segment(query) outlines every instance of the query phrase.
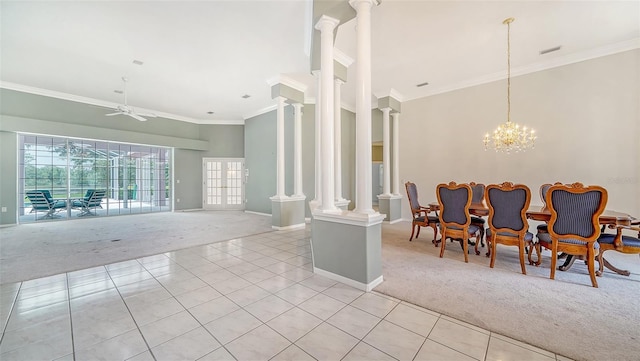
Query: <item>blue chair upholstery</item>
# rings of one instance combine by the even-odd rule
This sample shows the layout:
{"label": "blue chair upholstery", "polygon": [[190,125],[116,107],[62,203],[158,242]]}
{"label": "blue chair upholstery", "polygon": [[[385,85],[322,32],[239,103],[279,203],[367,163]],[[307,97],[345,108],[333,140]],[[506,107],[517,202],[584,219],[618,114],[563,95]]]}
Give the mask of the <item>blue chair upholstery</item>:
{"label": "blue chair upholstery", "polygon": [[[492,184],[486,187],[485,196],[489,210],[487,237],[488,242],[491,248],[491,258],[490,267],[493,268],[495,263],[497,243],[519,247],[519,255],[522,273],[526,275],[526,270],[524,262],[525,247],[527,243],[531,244],[534,235],[528,232],[528,223],[526,217],[526,212],[530,204],[531,194],[530,190],[526,185],[520,184],[515,185],[510,182],[505,182],[499,185],[497,184]],[[529,254],[529,260],[532,264],[531,254]]]}
{"label": "blue chair upholstery", "polygon": [[464,254],[465,262],[468,262],[468,248],[469,238],[475,237],[477,243],[479,235],[479,227],[471,225],[471,217],[469,211],[472,198],[472,190],[468,184],[457,184],[453,181],[448,184],[439,184],[436,188],[436,193],[440,209],[439,218],[442,235],[440,257],[443,258],[446,243],[446,239],[459,240]]}
{"label": "blue chair upholstery", "polygon": [[600,235],[600,225],[598,220],[606,205],[608,196],[606,190],[599,186],[584,186],[580,182],[568,185],[556,184],[550,187],[545,195],[546,203],[549,208],[551,216],[548,226],[548,237],[543,233],[538,233],[538,247],[544,247],[552,251],[550,278],[554,280],[557,259],[555,255],[559,252],[563,252],[569,255],[585,257],[593,287],[597,287],[595,268],[595,258],[599,251],[599,245],[597,241]]}
{"label": "blue chair upholstery", "polygon": [[36,212],[47,212],[41,219],[46,218],[54,218],[55,214],[60,211],[67,208],[67,202],[63,200],[57,200],[53,199],[49,190],[31,190],[26,192],[26,196],[29,200],[31,204],[32,208],[29,213]]}
{"label": "blue chair upholstery", "polygon": [[[420,233],[420,227],[431,227],[435,233],[432,242],[436,247],[438,242],[436,239],[438,231],[437,232],[437,227],[439,220],[437,216],[430,216],[429,214],[431,211],[429,207],[424,207],[419,204],[417,188],[414,182],[406,182],[405,186],[413,218],[412,223],[412,232],[410,238],[411,242],[413,238],[415,232],[416,233],[416,239]],[[415,231],[417,227],[417,233]]]}
{"label": "blue chair upholstery", "polygon": [[[102,208],[101,203],[106,194],[106,190],[99,190],[89,189],[83,198],[74,200],[72,202],[72,208],[81,208],[81,212],[77,216],[97,215],[95,212],[95,208]],[[91,209],[94,209],[94,212],[91,212]]]}

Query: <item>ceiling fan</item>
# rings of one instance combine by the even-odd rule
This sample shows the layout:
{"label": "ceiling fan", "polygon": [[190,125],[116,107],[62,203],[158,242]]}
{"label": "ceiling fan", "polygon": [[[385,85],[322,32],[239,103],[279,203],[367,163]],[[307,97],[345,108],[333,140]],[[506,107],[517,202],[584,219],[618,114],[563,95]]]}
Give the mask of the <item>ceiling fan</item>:
{"label": "ceiling fan", "polygon": [[122,77],[124,84],[124,88],[123,92],[124,96],[124,105],[119,105],[114,109],[117,111],[105,115],[107,116],[126,115],[140,121],[144,121],[148,120],[144,117],[158,117],[152,113],[137,113],[132,107],[128,106],[127,101],[127,94],[126,85],[128,80],[126,77]]}

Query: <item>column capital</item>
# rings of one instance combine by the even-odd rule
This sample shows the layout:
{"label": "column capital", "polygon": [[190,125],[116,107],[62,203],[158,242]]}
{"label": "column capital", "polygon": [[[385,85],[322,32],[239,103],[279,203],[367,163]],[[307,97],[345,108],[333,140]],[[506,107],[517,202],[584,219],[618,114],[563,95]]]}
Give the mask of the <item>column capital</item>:
{"label": "column capital", "polygon": [[349,0],[349,4],[357,11],[361,5],[365,4],[366,5],[370,5],[369,8],[379,5],[380,1],[378,0]]}
{"label": "column capital", "polygon": [[341,85],[345,84],[345,81],[337,77],[334,77],[334,84]]}
{"label": "column capital", "polygon": [[385,108],[380,108],[380,110],[384,113],[390,113],[392,109],[393,108],[387,107],[383,107]]}
{"label": "column capital", "polygon": [[292,105],[294,108],[294,109],[298,110],[302,108],[303,106],[303,104],[301,103],[295,102],[297,103],[293,103]]}
{"label": "column capital", "polygon": [[326,15],[322,15],[315,25],[314,28],[321,31],[331,31],[340,23],[337,19],[330,17]]}

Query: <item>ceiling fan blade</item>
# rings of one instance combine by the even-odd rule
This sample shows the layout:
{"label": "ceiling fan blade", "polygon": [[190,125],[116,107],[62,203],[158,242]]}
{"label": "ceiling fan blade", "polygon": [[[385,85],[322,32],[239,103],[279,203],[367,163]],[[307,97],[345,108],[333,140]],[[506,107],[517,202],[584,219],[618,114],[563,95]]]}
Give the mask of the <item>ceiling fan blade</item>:
{"label": "ceiling fan blade", "polygon": [[124,113],[119,111],[117,112],[106,114],[104,115],[106,116],[112,116],[124,114]]}
{"label": "ceiling fan blade", "polygon": [[138,115],[146,117],[155,118],[157,117],[157,115],[153,113],[135,113]]}
{"label": "ceiling fan blade", "polygon": [[130,114],[126,114],[128,115],[135,119],[136,119],[140,121],[146,121],[147,119],[135,113],[128,113]]}

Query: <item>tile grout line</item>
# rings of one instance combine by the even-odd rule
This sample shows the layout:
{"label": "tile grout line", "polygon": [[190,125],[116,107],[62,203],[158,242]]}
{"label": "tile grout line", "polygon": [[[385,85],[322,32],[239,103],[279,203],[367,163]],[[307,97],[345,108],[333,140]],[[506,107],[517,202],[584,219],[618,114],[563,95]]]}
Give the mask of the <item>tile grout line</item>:
{"label": "tile grout line", "polygon": [[[222,348],[228,353],[235,359],[238,359],[225,347],[226,346],[212,334],[199,319],[194,316],[189,309],[182,304],[176,296],[167,289],[163,283],[158,280],[155,275],[151,274],[147,268],[137,259],[136,260],[145,270],[145,271],[150,273],[152,277],[163,289],[167,291],[176,302],[181,305],[188,314],[209,334],[210,334],[213,339],[220,344],[220,348]],[[210,287],[213,288],[213,287],[199,277],[195,275],[178,263],[175,262],[183,268],[188,272],[194,275],[194,278],[198,278]],[[186,332],[162,343],[156,346],[156,347],[166,343],[189,332],[194,331],[190,330]],[[235,304],[235,302],[224,295],[225,294],[220,293],[221,297],[224,297]],[[201,358],[219,349],[217,348],[212,351],[200,357]],[[151,351],[151,348],[147,345],[155,360],[157,360]],[[166,256],[171,260],[174,261],[170,257]],[[126,300],[125,302],[123,298],[123,301],[126,305]],[[166,316],[171,317],[172,315]],[[226,240],[222,242],[227,242]],[[140,331],[141,335],[143,333]],[[203,286],[203,288],[207,286]],[[132,317],[133,319],[133,314]],[[134,321],[135,323],[135,318]],[[145,341],[146,343],[146,338]]]}
{"label": "tile grout line", "polygon": [[17,290],[12,302],[11,307],[9,311],[7,319],[2,330],[2,334],[0,337],[0,345],[1,345],[4,339],[9,322],[13,313],[14,308],[21,290],[22,290],[23,282],[20,282],[20,285]]}
{"label": "tile grout line", "polygon": [[71,338],[72,353],[73,361],[77,360],[76,359],[75,348],[74,332],[73,325],[73,319],[71,305],[70,285],[69,280],[69,274],[65,273],[66,288],[67,294],[67,299],[69,315],[70,334]]}
{"label": "tile grout line", "polygon": [[[157,361],[157,359],[153,353],[153,352],[142,332],[138,323],[132,313],[130,309],[120,291],[117,285],[113,282],[113,278],[110,273],[108,269],[105,264],[105,269],[108,276],[111,281],[114,285],[114,287],[120,297],[135,325],[147,348],[154,361]],[[133,357],[139,355],[139,354],[130,356]],[[140,264],[140,262],[136,260],[137,263]],[[118,337],[117,335],[113,337]],[[144,351],[140,353],[141,355]]]}

